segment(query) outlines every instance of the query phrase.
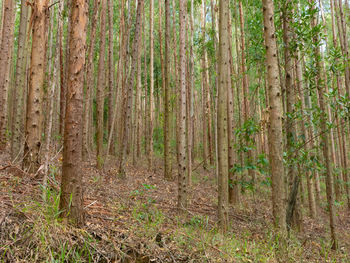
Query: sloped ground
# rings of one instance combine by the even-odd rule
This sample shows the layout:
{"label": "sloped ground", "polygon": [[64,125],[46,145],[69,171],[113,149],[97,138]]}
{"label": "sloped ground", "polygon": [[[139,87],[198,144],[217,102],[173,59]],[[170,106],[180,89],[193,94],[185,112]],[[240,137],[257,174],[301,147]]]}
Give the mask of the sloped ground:
{"label": "sloped ground", "polygon": [[[6,156],[0,156],[0,262],[350,262],[350,214],[339,210],[337,224],[340,246],[338,251],[334,252],[329,249],[327,215],[322,213],[317,220],[312,220],[304,213],[304,229],[302,233],[292,233],[288,243],[273,235],[271,224],[271,207],[266,186],[259,186],[259,190],[253,195],[247,191],[242,197],[242,204],[230,210],[231,225],[229,234],[223,235],[218,232],[216,226],[216,205],[217,193],[214,172],[209,172],[198,169],[193,174],[193,183],[189,190],[190,204],[188,210],[181,214],[176,208],[177,187],[175,182],[164,181],[160,161],[156,161],[154,171],[147,171],[144,161],[139,159],[136,167],[128,166],[126,179],[118,178],[114,168],[115,159],[108,161],[104,172],[98,172],[92,163],[84,163],[82,173],[84,177],[85,193],[86,226],[82,229],[77,229],[61,223],[59,219],[58,203],[60,174],[58,160],[50,167],[50,189],[44,191],[41,187],[41,178],[24,173],[20,168],[9,164]],[[43,195],[47,201],[43,201]]]}

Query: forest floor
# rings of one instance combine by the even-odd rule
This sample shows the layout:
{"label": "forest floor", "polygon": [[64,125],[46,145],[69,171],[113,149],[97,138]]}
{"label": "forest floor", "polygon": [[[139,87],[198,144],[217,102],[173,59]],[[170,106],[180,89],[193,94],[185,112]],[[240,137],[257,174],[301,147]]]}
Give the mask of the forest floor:
{"label": "forest floor", "polygon": [[323,213],[314,221],[307,216],[307,206],[304,207],[303,228],[302,232],[292,232],[287,242],[273,234],[270,195],[267,186],[260,186],[254,194],[247,190],[242,196],[240,206],[230,208],[230,231],[224,235],[217,230],[216,215],[217,191],[216,187],[215,170],[206,171],[201,168],[194,171],[189,194],[190,204],[187,210],[181,215],[176,208],[177,186],[176,181],[169,182],[164,180],[161,160],[156,159],[153,171],[148,171],[145,160],[139,160],[136,167],[128,166],[126,179],[119,178],[115,172],[114,166],[115,160],[108,160],[104,172],[96,171],[94,163],[85,162],[81,172],[85,188],[84,199],[86,215],[86,225],[82,230],[67,225],[60,221],[58,208],[60,173],[60,158],[54,161],[50,169],[50,188],[45,190],[41,186],[41,177],[24,173],[19,167],[9,164],[7,155],[0,157],[0,262],[350,262],[350,214],[339,208],[337,223],[339,242],[339,249],[335,252],[330,250],[327,214]]}

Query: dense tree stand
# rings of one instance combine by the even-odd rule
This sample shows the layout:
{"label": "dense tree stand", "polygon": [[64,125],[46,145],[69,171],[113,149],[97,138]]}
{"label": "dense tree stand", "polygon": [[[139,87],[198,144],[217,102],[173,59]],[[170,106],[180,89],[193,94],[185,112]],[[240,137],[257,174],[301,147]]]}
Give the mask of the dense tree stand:
{"label": "dense tree stand", "polygon": [[350,121],[349,0],[264,0],[260,1],[226,0],[119,0],[0,0],[0,262],[293,262],[350,262],[350,213],[349,156]]}

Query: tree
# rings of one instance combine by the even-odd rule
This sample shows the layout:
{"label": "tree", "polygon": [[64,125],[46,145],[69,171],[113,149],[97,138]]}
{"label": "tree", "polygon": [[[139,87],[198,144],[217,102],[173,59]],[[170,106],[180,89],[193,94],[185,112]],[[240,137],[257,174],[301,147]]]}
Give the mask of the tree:
{"label": "tree", "polygon": [[28,95],[27,100],[26,120],[25,133],[24,152],[23,167],[33,174],[37,171],[40,165],[40,156],[39,154],[41,146],[42,126],[42,118],[43,114],[42,110],[43,98],[43,88],[45,77],[45,62],[47,46],[47,28],[49,16],[49,10],[48,8],[49,0],[40,0],[32,3],[32,46],[29,79]]}
{"label": "tree", "polygon": [[295,90],[294,81],[292,51],[290,45],[292,38],[291,20],[292,14],[291,9],[292,11],[293,6],[290,2],[286,2],[283,7],[283,30],[284,52],[285,79],[286,101],[286,107],[287,111],[286,118],[286,147],[289,161],[287,179],[289,183],[289,192],[287,211],[287,227],[291,226],[292,222],[296,225],[300,226],[301,222],[300,217],[300,212],[298,208],[297,201],[298,190],[300,187],[301,178],[296,172],[296,165],[295,161],[297,156],[297,151],[296,147],[297,141],[296,126],[294,122],[295,110]]}
{"label": "tree", "polygon": [[142,13],[144,1],[142,0],[138,0],[137,5],[137,10],[135,32],[135,36],[132,49],[131,68],[130,73],[127,80],[127,88],[126,99],[125,103],[124,110],[123,130],[121,136],[122,136],[121,140],[122,144],[119,148],[118,161],[118,169],[119,173],[123,178],[125,175],[125,161],[127,150],[127,136],[130,134],[132,125],[132,113],[133,93],[135,74],[137,67],[138,51],[141,39],[141,23]]}
{"label": "tree", "polygon": [[205,31],[206,23],[206,8],[205,1],[202,1],[201,18],[201,26],[203,46],[203,53],[201,61],[202,71],[202,99],[203,123],[202,121],[203,127],[203,151],[204,167],[207,168],[207,162],[208,156],[211,164],[213,163],[212,150],[212,142],[211,144],[212,138],[211,116],[210,97],[210,91],[209,87],[210,87],[209,79],[208,64],[207,53],[205,44],[206,38],[206,29]]}
{"label": "tree", "polygon": [[170,57],[171,53],[170,40],[170,0],[165,0],[165,61],[164,65],[165,75],[164,103],[164,177],[169,180],[171,177],[170,142],[170,106],[171,108],[170,101]]}
{"label": "tree", "polygon": [[14,9],[14,0],[5,0],[3,3],[3,20],[1,36],[0,57],[0,150],[4,150],[6,147],[6,140],[7,118],[7,101],[10,72],[10,68],[13,38],[13,22],[15,14]]}
{"label": "tree", "polygon": [[[312,38],[314,56],[313,61],[316,71],[315,80],[318,97],[319,109],[321,113],[320,116],[320,127],[322,131],[326,131],[320,137],[323,157],[325,166],[326,186],[326,194],[329,212],[330,227],[331,233],[332,249],[337,249],[337,241],[335,225],[335,210],[334,206],[333,181],[330,152],[329,145],[329,134],[327,131],[327,113],[324,98],[324,80],[322,77],[321,70],[320,51],[319,36],[316,30]],[[314,28],[317,26],[316,13],[313,16],[311,27]],[[308,0],[314,11],[317,3],[311,0]]]}
{"label": "tree", "polygon": [[154,38],[153,34],[154,28],[154,13],[153,15],[154,10],[153,5],[154,7],[154,0],[150,0],[150,18],[149,22],[150,28],[150,63],[149,67],[150,75],[149,98],[149,114],[148,119],[149,117],[148,128],[147,140],[148,148],[147,156],[148,160],[148,168],[152,170],[153,162],[153,134],[154,126],[153,128],[154,116],[154,103],[153,98],[154,94]]}
{"label": "tree", "polygon": [[180,0],[179,5],[179,30],[180,28],[179,37],[179,53],[180,55],[178,69],[179,73],[180,97],[180,101],[178,111],[179,111],[178,118],[179,116],[178,125],[178,166],[178,207],[180,210],[187,207],[188,203],[187,196],[187,181],[186,177],[187,173],[186,168],[186,101],[187,93],[186,86],[187,88],[186,71],[186,48],[185,44],[186,30],[186,15],[187,17],[186,5],[187,1],[183,0]]}
{"label": "tree", "polygon": [[219,6],[219,57],[218,65],[219,69],[218,84],[217,130],[218,158],[218,212],[219,224],[222,231],[226,233],[228,226],[228,126],[227,117],[228,112],[227,99],[228,91],[230,88],[230,72],[229,49],[229,43],[230,39],[229,34],[229,18],[230,10],[228,1],[220,1]]}
{"label": "tree", "polygon": [[[241,41],[241,65],[242,83],[243,105],[243,116],[244,122],[248,122],[248,121],[250,117],[250,104],[248,100],[249,100],[249,83],[248,74],[246,66],[246,52],[245,33],[244,26],[245,26],[243,10],[242,1],[239,1],[239,11],[240,19]],[[252,150],[248,150],[247,153],[247,157],[248,165],[250,165],[253,161],[253,155]],[[255,174],[253,170],[254,169],[248,169],[248,174],[254,184],[255,178]],[[247,145],[249,142],[247,139],[245,142]]]}
{"label": "tree", "polygon": [[281,89],[279,85],[279,75],[277,55],[276,37],[274,21],[274,6],[272,0],[263,0],[264,35],[266,48],[267,80],[268,87],[269,107],[268,139],[269,149],[270,170],[272,181],[272,204],[273,208],[274,224],[277,229],[283,233],[286,231],[286,214],[285,205],[284,182],[284,169],[282,155],[283,157],[282,130],[282,114],[283,110],[281,96]]}
{"label": "tree", "polygon": [[26,71],[27,43],[26,39],[28,24],[28,7],[25,0],[21,0],[21,10],[19,32],[18,40],[17,57],[16,69],[15,82],[15,95],[13,109],[14,109],[13,113],[12,132],[13,132],[11,140],[11,156],[13,160],[19,154],[21,145],[23,141],[23,137],[21,134],[24,132],[22,127],[24,123],[23,120],[24,107],[23,106],[23,98],[24,90],[26,82]]}
{"label": "tree", "polygon": [[96,41],[95,41],[97,22],[98,11],[100,2],[99,0],[94,0],[93,10],[92,12],[92,16],[90,20],[91,25],[90,30],[90,35],[88,51],[87,60],[85,68],[86,72],[85,79],[86,90],[85,103],[85,108],[83,118],[83,132],[82,153],[83,159],[85,159],[89,151],[89,135],[90,119],[92,103],[92,93],[94,85],[93,76],[93,57],[95,49],[95,45]]}
{"label": "tree", "polygon": [[[51,137],[53,124],[54,106],[54,97],[56,89],[59,83],[59,78],[58,73],[60,65],[58,50],[56,48],[55,57],[53,54],[53,37],[54,31],[53,29],[54,25],[53,21],[54,13],[51,13],[50,24],[50,32],[51,30],[50,41],[51,45],[49,55],[49,59],[52,59],[54,57],[53,62],[49,60],[48,78],[49,78],[48,85],[49,83],[49,88],[47,96],[48,103],[46,112],[48,113],[45,130],[45,141],[43,145],[44,155],[44,175],[43,186],[46,187],[47,185],[47,175],[49,163],[51,141],[52,135]],[[59,6],[58,29],[56,35],[56,46],[59,46],[60,36],[60,30],[59,30],[62,25],[62,14],[64,5],[62,0]],[[53,73],[52,70],[52,65],[53,67]]]}
{"label": "tree", "polygon": [[83,94],[84,74],[86,36],[87,14],[87,9],[88,5],[86,0],[72,0],[71,7],[71,15],[69,21],[71,23],[70,39],[68,47],[70,54],[68,64],[68,69],[67,96],[64,137],[63,159],[62,170],[61,191],[60,204],[61,216],[68,219],[70,223],[79,226],[84,225],[83,194],[83,190],[81,170],[82,153],[81,149],[82,139]]}
{"label": "tree", "polygon": [[97,112],[97,132],[96,136],[97,140],[97,147],[96,160],[98,169],[102,169],[103,165],[103,137],[104,131],[103,133],[104,121],[104,114],[105,82],[105,65],[106,31],[106,16],[107,2],[106,0],[102,0],[101,4],[100,23],[100,44],[99,57],[98,72],[97,87],[96,96],[97,106],[96,104]]}
{"label": "tree", "polygon": [[[115,101],[114,94],[115,94],[114,89],[114,70],[115,72],[114,64],[115,66],[114,60],[113,39],[114,34],[113,29],[114,16],[113,3],[115,3],[111,0],[108,0],[108,22],[109,26],[108,45],[108,68],[109,66],[108,73],[108,89],[109,93],[108,100],[108,131],[113,133],[113,130],[111,129],[112,125],[113,118],[112,113],[113,105]],[[112,148],[111,148],[109,153],[113,153],[114,151],[114,144],[112,144]]]}

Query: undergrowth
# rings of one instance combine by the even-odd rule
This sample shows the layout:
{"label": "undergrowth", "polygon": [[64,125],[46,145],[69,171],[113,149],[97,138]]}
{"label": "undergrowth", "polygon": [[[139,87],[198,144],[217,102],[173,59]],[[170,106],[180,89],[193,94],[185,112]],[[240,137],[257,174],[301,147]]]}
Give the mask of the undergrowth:
{"label": "undergrowth", "polygon": [[[336,252],[331,250],[326,237],[321,237],[317,240],[302,239],[295,233],[291,232],[288,240],[275,235],[272,225],[267,224],[262,231],[258,231],[254,226],[260,224],[258,220],[243,228],[236,228],[233,220],[229,231],[225,234],[220,233],[215,223],[210,217],[188,211],[179,212],[174,209],[170,212],[162,209],[152,197],[151,193],[158,190],[156,185],[143,183],[138,189],[130,191],[129,196],[125,199],[114,200],[108,204],[114,217],[107,224],[100,221],[91,221],[82,229],[73,227],[66,224],[60,219],[58,183],[53,174],[50,178],[51,187],[36,186],[37,193],[27,196],[25,201],[17,203],[3,221],[0,217],[0,262],[178,262],[350,262],[349,256],[340,249]],[[18,185],[19,181],[15,178],[11,181],[7,181],[7,187],[11,190]],[[99,184],[103,182],[97,176],[93,183]],[[199,180],[198,175],[194,174],[194,181]]]}
{"label": "undergrowth", "polygon": [[132,210],[132,215],[134,220],[131,226],[134,234],[147,240],[147,242],[167,248],[174,248],[194,262],[349,262],[350,258],[345,254],[341,252],[335,252],[331,250],[329,245],[324,239],[320,240],[319,244],[313,243],[313,251],[307,251],[298,237],[291,233],[288,239],[276,236],[272,225],[267,227],[264,233],[257,234],[248,230],[241,233],[236,233],[230,232],[223,234],[219,232],[217,226],[212,224],[209,218],[198,215],[194,215],[188,214],[184,216],[178,216],[175,218],[170,218],[163,214],[155,205],[136,202],[135,206]]}

